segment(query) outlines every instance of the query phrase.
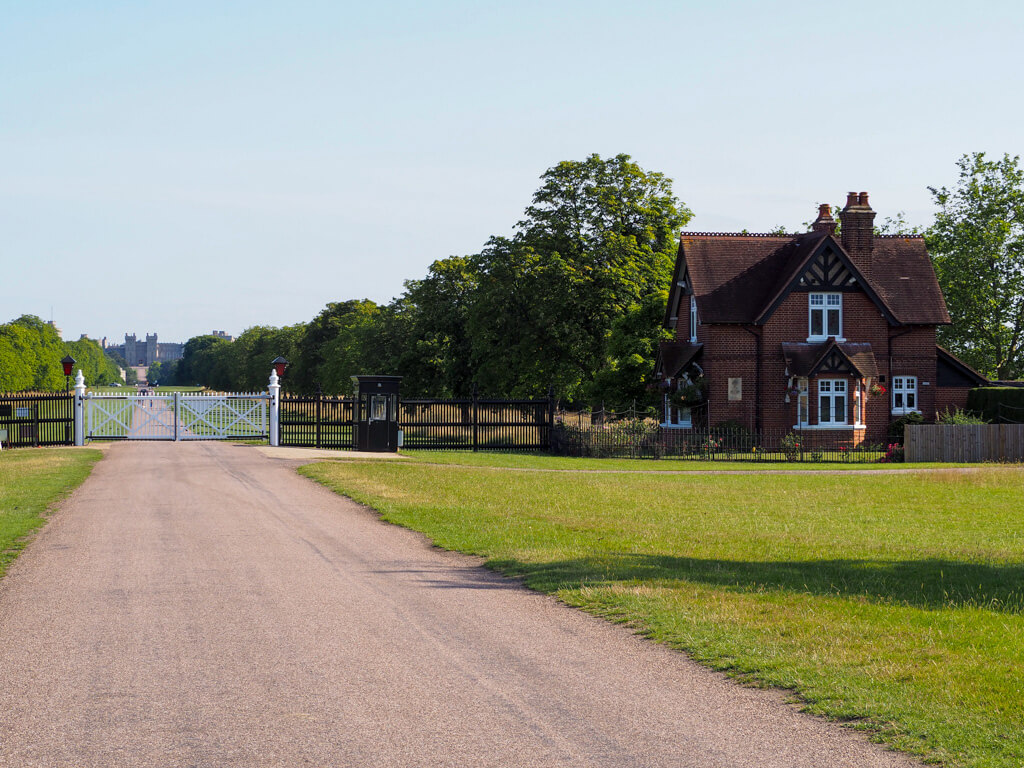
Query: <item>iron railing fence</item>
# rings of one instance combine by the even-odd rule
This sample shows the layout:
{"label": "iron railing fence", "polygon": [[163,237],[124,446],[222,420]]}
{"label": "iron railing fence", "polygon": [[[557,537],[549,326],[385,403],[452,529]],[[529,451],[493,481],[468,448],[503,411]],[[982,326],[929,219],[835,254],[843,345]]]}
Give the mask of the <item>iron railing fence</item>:
{"label": "iron railing fence", "polygon": [[403,446],[409,449],[514,451],[521,450],[549,450],[554,409],[552,399],[499,399],[474,397],[458,399],[402,399],[399,408],[399,425],[403,432]]}
{"label": "iron railing fence", "polygon": [[[554,399],[506,399],[482,398],[477,394],[469,398],[405,398],[400,401],[398,409],[399,428],[403,431],[403,447],[407,449],[452,450],[549,450],[554,411]],[[353,449],[356,399],[322,394],[306,395],[282,393],[280,397],[280,444],[285,446]]]}
{"label": "iron railing fence", "polygon": [[0,439],[5,447],[31,447],[61,445],[72,445],[74,441],[74,393],[21,392],[17,393],[0,393]]}
{"label": "iron railing fence", "polygon": [[354,413],[355,399],[318,393],[309,395],[281,393],[279,402],[280,446],[350,449],[354,449]]}
{"label": "iron railing fence", "polygon": [[556,413],[550,452],[560,455],[608,458],[677,458],[710,461],[781,462],[831,462],[860,463],[902,460],[902,446],[892,441],[867,442],[859,439],[854,431],[830,432],[815,430],[764,430],[754,431],[733,427],[687,429],[663,426],[655,418],[627,417],[606,412],[568,413]]}

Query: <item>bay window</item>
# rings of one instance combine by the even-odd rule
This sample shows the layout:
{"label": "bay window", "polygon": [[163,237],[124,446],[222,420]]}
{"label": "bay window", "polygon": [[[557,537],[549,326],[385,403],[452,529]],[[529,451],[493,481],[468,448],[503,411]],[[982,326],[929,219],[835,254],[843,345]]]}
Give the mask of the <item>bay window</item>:
{"label": "bay window", "polygon": [[823,425],[843,425],[847,423],[847,381],[843,379],[819,379],[818,384],[819,401],[818,424]]}

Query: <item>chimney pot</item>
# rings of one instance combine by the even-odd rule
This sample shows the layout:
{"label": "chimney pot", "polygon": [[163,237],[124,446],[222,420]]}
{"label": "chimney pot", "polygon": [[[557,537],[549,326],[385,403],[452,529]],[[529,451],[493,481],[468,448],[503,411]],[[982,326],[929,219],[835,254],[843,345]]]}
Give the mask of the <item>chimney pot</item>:
{"label": "chimney pot", "polygon": [[848,192],[846,207],[857,206],[859,203],[859,195],[855,192]]}
{"label": "chimney pot", "polygon": [[829,204],[819,204],[819,218],[827,218],[831,217],[831,208]]}
{"label": "chimney pot", "polygon": [[863,207],[869,207],[868,196],[867,192],[862,191],[859,195],[859,205]]}

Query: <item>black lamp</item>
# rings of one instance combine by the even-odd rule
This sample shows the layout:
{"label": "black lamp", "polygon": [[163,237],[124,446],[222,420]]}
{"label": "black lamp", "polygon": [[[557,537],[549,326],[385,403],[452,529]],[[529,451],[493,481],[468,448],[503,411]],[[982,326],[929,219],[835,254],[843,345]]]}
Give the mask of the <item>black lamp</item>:
{"label": "black lamp", "polygon": [[290,363],[280,355],[271,362],[279,378],[283,377],[285,370]]}

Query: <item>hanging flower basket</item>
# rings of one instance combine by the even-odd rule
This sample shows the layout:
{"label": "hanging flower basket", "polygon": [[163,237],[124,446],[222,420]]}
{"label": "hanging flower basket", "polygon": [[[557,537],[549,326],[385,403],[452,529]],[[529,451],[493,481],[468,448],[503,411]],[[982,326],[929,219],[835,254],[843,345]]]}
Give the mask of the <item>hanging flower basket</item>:
{"label": "hanging flower basket", "polygon": [[877,383],[873,383],[869,389],[869,393],[873,396],[880,396],[886,394],[887,391],[885,387]]}

